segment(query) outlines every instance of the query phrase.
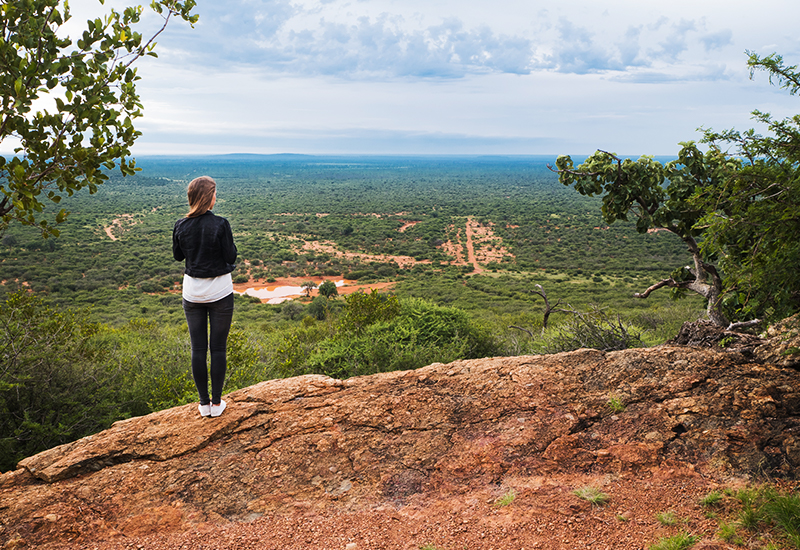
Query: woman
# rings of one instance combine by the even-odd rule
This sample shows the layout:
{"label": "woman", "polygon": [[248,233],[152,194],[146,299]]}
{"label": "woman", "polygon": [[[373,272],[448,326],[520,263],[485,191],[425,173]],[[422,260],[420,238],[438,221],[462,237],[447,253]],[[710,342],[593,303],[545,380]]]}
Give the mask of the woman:
{"label": "woman", "polygon": [[[232,278],[237,251],[228,221],[213,214],[212,209],[216,201],[216,183],[211,177],[202,176],[190,182],[187,193],[190,210],[186,216],[175,223],[173,234],[173,254],[176,261],[185,261],[185,272],[183,282],[183,305],[191,340],[191,364],[193,377],[199,396],[199,412],[202,417],[219,417],[225,409],[227,403],[221,398],[226,372],[226,344],[232,320],[234,302]],[[208,392],[208,371],[206,365],[206,353],[210,348],[211,397]],[[210,323],[210,339],[208,328]]]}

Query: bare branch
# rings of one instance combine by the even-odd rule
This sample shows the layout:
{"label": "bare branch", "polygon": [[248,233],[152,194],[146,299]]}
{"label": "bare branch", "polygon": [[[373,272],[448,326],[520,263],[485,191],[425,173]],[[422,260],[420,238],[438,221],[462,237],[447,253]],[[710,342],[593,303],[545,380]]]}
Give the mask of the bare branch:
{"label": "bare branch", "polygon": [[531,337],[533,337],[533,335],[532,331],[529,330],[518,326],[512,325],[507,328],[514,329],[516,329],[522,331],[526,333]]}
{"label": "bare branch", "polygon": [[634,293],[633,297],[640,298],[646,298],[654,291],[664,287],[673,287],[677,286],[675,281],[671,278],[667,278],[662,280],[646,289],[643,293]]}
{"label": "bare branch", "polygon": [[756,319],[748,321],[731,323],[726,330],[730,331],[734,331],[738,329],[751,327],[759,324],[763,321],[760,319]]}
{"label": "bare branch", "polygon": [[545,303],[545,310],[543,320],[543,328],[547,328],[549,317],[553,311],[557,311],[564,312],[564,310],[555,310],[556,307],[561,304],[560,298],[552,307],[550,304],[545,292],[543,288],[540,284],[533,285],[540,290],[531,290],[531,292],[536,294],[540,296],[544,299]]}

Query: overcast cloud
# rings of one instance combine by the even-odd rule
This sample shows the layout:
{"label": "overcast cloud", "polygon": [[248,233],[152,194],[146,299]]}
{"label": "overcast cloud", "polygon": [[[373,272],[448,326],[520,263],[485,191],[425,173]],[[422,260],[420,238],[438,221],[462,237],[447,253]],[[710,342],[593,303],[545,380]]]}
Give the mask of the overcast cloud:
{"label": "overcast cloud", "polygon": [[[135,147],[136,153],[405,153],[586,154],[600,148],[624,154],[674,154],[679,141],[699,138],[697,127],[750,127],[749,113],[757,107],[783,117],[800,111],[800,100],[769,86],[764,75],[749,81],[745,49],[765,55],[777,50],[791,63],[800,63],[800,43],[796,31],[800,5],[792,0],[764,0],[756,4],[735,0],[672,0],[544,1],[534,0],[319,0],[198,0],[199,22],[194,28],[174,20],[158,43],[159,58],[140,64],[140,88],[146,114],[137,127],[145,133]],[[70,2],[78,21],[106,9],[94,0]],[[118,7],[125,4],[112,0],[105,3]],[[146,16],[155,25],[156,15]]]}

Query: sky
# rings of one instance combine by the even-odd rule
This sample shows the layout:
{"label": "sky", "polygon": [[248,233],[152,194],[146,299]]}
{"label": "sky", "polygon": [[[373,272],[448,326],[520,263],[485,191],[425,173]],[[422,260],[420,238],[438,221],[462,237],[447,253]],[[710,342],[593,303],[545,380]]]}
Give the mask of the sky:
{"label": "sky", "polygon": [[[795,0],[549,0],[198,0],[195,12],[201,17],[195,26],[173,19],[157,41],[158,58],[140,59],[138,89],[145,107],[135,126],[143,133],[132,150],[136,155],[245,153],[358,154],[417,154],[584,155],[600,149],[630,156],[676,154],[680,142],[702,138],[698,129],[759,128],[750,117],[755,108],[782,118],[800,112],[800,99],[770,84],[766,73],[748,74],[746,49],[764,55],[777,51],[790,64],[800,64],[800,3]],[[122,0],[72,0],[73,28],[84,28],[86,19],[126,5]],[[145,7],[144,29],[155,29],[162,21]]]}

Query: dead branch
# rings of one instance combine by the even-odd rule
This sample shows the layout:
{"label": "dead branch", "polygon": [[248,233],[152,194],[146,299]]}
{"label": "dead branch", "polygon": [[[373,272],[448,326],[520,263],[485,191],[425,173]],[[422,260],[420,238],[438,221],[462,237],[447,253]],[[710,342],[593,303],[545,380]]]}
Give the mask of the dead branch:
{"label": "dead branch", "polygon": [[736,322],[732,323],[728,326],[726,330],[730,331],[734,331],[738,329],[751,327],[759,324],[763,321],[759,319],[749,320],[751,321]]}
{"label": "dead branch", "polygon": [[529,330],[518,326],[512,325],[507,328],[514,329],[516,329],[522,331],[526,333],[531,337],[533,337],[533,335],[532,331]]}
{"label": "dead branch", "polygon": [[537,294],[543,298],[545,302],[545,310],[543,320],[543,328],[547,328],[549,316],[554,311],[567,312],[563,310],[554,309],[561,304],[560,298],[555,304],[551,306],[548,299],[546,294],[543,288],[540,284],[533,285],[540,290],[531,290],[531,292]]}

